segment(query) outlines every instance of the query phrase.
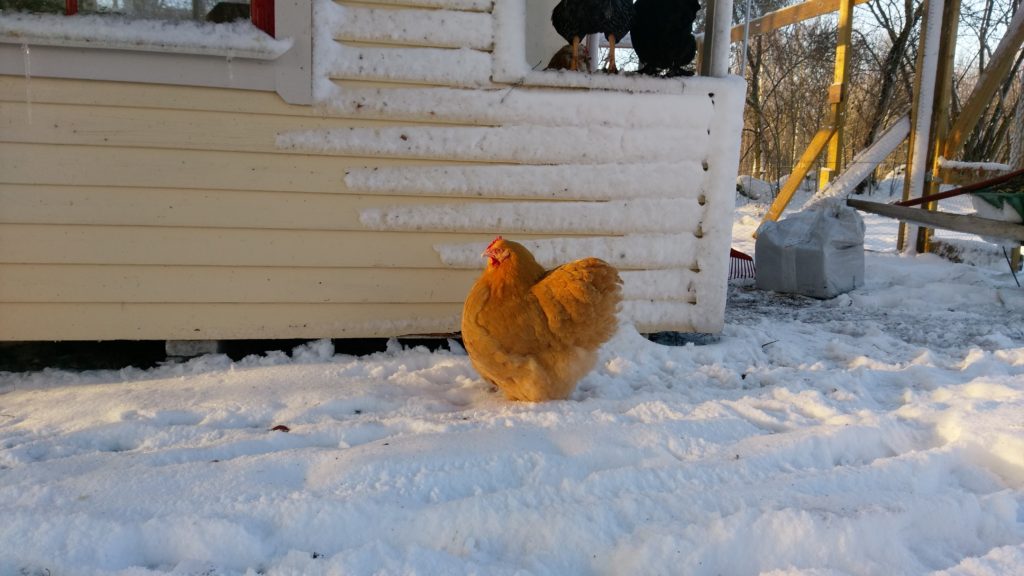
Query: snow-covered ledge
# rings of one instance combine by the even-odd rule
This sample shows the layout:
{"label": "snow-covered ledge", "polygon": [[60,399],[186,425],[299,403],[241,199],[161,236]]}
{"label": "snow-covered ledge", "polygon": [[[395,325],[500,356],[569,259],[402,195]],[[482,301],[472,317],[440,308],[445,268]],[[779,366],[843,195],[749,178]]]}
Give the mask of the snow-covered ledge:
{"label": "snow-covered ledge", "polygon": [[99,48],[233,57],[272,60],[284,54],[293,44],[291,38],[275,39],[257,28],[249,21],[239,21],[220,24],[194,21],[134,20],[114,16],[5,13],[0,20],[0,37],[2,41],[34,46],[55,46],[85,48]]}
{"label": "snow-covered ledge", "polygon": [[0,19],[0,74],[201,86],[275,91],[290,103],[307,104],[312,101],[312,81],[311,0],[280,0],[274,4],[278,38],[267,35],[248,22],[222,24],[124,19],[94,15],[88,16],[34,15],[7,12]]}

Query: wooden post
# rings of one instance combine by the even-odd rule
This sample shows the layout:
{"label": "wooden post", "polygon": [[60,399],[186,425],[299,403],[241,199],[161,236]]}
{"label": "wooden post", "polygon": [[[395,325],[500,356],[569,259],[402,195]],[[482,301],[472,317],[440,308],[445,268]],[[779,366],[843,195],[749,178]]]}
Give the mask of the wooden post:
{"label": "wooden post", "polygon": [[842,153],[844,146],[844,130],[847,96],[845,82],[849,69],[849,51],[851,46],[854,0],[842,0],[839,5],[838,37],[835,60],[834,81],[828,92],[829,117],[835,129],[834,133],[828,144],[828,149],[825,159],[825,167],[820,171],[818,188],[822,189],[842,171]]}
{"label": "wooden post", "polygon": [[[925,195],[938,194],[941,183],[940,172],[940,160],[944,152],[950,128],[950,109],[952,98],[952,80],[961,0],[946,0],[944,4],[936,80],[931,122],[931,140],[929,144],[928,163],[926,173],[931,175],[930,181],[925,184]],[[929,251],[934,230],[929,227],[919,227],[915,246],[919,254]],[[922,209],[935,210],[938,202],[929,202]]]}
{"label": "wooden post", "polygon": [[715,21],[716,4],[715,0],[708,0],[705,6],[705,21],[703,39],[699,44],[698,63],[698,73],[702,76],[711,76],[712,62],[713,44],[716,40],[713,22]]}
{"label": "wooden post", "polygon": [[[904,201],[924,195],[924,188],[928,164],[928,152],[931,139],[930,133],[937,64],[937,50],[933,52],[932,47],[937,47],[940,40],[943,0],[925,0],[925,8],[921,26],[921,36],[914,81],[911,120],[911,131],[908,147],[908,158],[902,197]],[[897,242],[897,249],[902,252],[907,249],[909,227],[901,220]]]}
{"label": "wooden post", "polygon": [[699,71],[701,76],[724,77],[729,74],[730,46],[730,35],[732,12],[732,0],[709,0],[705,8],[705,30],[700,54]]}

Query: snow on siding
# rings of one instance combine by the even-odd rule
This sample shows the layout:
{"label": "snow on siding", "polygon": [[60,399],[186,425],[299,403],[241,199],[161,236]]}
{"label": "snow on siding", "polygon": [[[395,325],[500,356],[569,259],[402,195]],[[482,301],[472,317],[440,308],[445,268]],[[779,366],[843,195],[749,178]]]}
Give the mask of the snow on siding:
{"label": "snow on siding", "polygon": [[[553,267],[569,261],[585,257],[597,257],[622,268],[643,269],[699,269],[694,254],[700,240],[690,232],[675,234],[629,234],[622,236],[571,237],[534,240],[524,240],[520,242],[533,253],[538,262],[545,267]],[[434,246],[444,263],[455,268],[481,268],[482,262],[480,255],[489,241],[460,244],[442,244]]]}
{"label": "snow on siding", "polygon": [[[625,284],[624,319],[648,326],[715,331],[722,327],[744,83],[740,79],[714,78],[661,79],[543,71],[524,61],[525,0],[474,2],[470,0],[376,0],[348,8],[316,0],[314,65],[317,98],[324,113],[369,120],[413,121],[403,126],[291,131],[278,135],[278,147],[308,153],[417,159],[422,165],[374,164],[347,170],[344,183],[350,192],[381,196],[380,206],[361,211],[360,221],[370,229],[402,231],[431,230],[469,233],[551,235],[541,239],[519,238],[547,268],[592,255],[620,267]],[[479,270],[486,241],[435,245],[444,266]],[[488,202],[388,204],[387,195],[486,198]],[[339,86],[331,79],[399,82],[407,86],[369,87],[350,82]],[[408,44],[412,46],[367,46],[356,42]],[[431,12],[410,6],[439,8]],[[484,162],[457,166],[453,162]]]}
{"label": "snow on siding", "polygon": [[700,130],[674,129],[658,129],[632,130],[623,128],[520,126],[513,125],[498,127],[401,127],[310,130],[287,132],[278,135],[277,144],[279,148],[316,153],[340,153],[353,155],[393,156],[455,160],[531,162],[538,164],[571,163],[589,163],[665,162],[684,157],[702,157],[708,147],[708,135]]}
{"label": "snow on siding", "polygon": [[697,161],[680,161],[676,163],[597,164],[527,165],[424,166],[379,167],[350,169],[344,177],[348,190],[359,193],[386,193],[406,195],[514,198],[536,198],[570,200],[608,200],[626,198],[700,198],[704,193],[702,163]]}
{"label": "snow on siding", "polygon": [[349,40],[376,42],[391,42],[432,46],[463,47],[488,51],[493,45],[492,17],[486,13],[443,10],[381,9],[349,7],[341,7],[340,26],[332,32],[337,37]]}
{"label": "snow on siding", "polygon": [[469,49],[364,47],[348,46],[334,54],[334,59],[324,65],[328,75],[335,78],[354,78],[473,87],[489,85],[492,62],[488,53]]}
{"label": "snow on siding", "polygon": [[359,220],[369,228],[384,230],[487,232],[510,234],[561,233],[619,234],[636,233],[668,233],[679,230],[693,230],[698,226],[701,214],[700,206],[694,200],[680,199],[646,199],[603,202],[530,202],[476,203],[465,202],[439,205],[400,206],[362,211]]}
{"label": "snow on siding", "polygon": [[328,112],[362,117],[399,119],[403,118],[420,119],[428,116],[437,120],[507,125],[512,124],[531,124],[547,126],[612,126],[634,128],[673,126],[686,126],[696,129],[710,130],[714,114],[714,107],[707,93],[680,94],[638,94],[604,91],[588,92],[586,105],[580,105],[580,95],[573,91],[508,87],[492,89],[415,88],[394,89],[386,88],[349,88],[324,103],[322,107]]}

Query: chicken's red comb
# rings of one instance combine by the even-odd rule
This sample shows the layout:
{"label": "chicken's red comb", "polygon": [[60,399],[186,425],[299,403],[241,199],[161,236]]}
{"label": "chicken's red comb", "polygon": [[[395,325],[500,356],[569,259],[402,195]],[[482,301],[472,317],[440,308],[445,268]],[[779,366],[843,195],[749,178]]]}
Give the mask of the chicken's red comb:
{"label": "chicken's red comb", "polygon": [[497,243],[503,240],[502,236],[500,235],[499,235],[488,245],[486,250],[488,250],[494,246]]}

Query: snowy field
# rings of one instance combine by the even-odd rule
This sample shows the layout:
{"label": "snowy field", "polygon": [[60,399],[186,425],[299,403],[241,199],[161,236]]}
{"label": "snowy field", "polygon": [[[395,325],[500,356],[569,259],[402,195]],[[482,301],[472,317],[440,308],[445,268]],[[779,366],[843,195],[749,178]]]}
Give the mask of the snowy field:
{"label": "snowy field", "polygon": [[[393,343],[386,352],[354,358],[324,341],[235,362],[218,355],[141,371],[0,373],[0,575],[298,574],[664,575],[1003,575],[1024,574],[1024,298],[1004,264],[956,265],[932,256],[896,255],[894,222],[868,217],[866,286],[827,302],[757,291],[749,283],[731,285],[724,334],[709,345],[668,347],[648,342],[627,325],[603,350],[600,362],[568,402],[510,404],[478,378],[458,345],[434,352]],[[753,254],[749,235],[766,206],[751,202],[736,208],[735,247]]]}

